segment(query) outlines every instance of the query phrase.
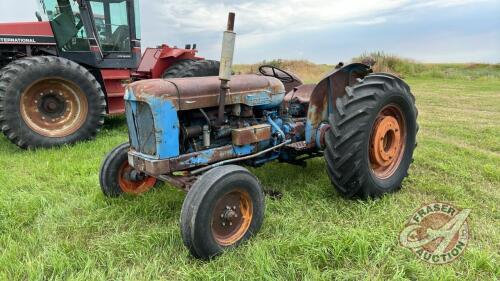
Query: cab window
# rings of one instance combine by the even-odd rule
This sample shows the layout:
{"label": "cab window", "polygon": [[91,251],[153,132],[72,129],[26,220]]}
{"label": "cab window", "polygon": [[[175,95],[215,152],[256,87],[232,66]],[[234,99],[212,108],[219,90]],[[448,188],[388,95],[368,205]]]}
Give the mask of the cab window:
{"label": "cab window", "polygon": [[130,29],[128,13],[127,0],[120,1],[114,0],[101,0],[99,1],[90,1],[93,16],[101,47],[104,52],[130,52],[131,48],[130,43]]}
{"label": "cab window", "polygon": [[90,47],[85,29],[80,14],[79,6],[75,0],[41,0],[40,4],[43,14],[45,14],[51,23],[59,49],[63,51],[89,51]]}
{"label": "cab window", "polygon": [[135,23],[136,35],[136,39],[139,40],[141,39],[141,23],[140,8],[140,4],[139,0],[137,0],[135,1],[134,2]]}

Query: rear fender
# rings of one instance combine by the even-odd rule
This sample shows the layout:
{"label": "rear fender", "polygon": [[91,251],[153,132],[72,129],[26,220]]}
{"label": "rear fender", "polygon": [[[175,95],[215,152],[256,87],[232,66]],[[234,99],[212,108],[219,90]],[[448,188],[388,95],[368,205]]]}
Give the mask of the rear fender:
{"label": "rear fender", "polygon": [[327,75],[317,84],[312,93],[310,99],[310,103],[307,116],[306,127],[306,142],[309,147],[314,147],[316,144],[316,138],[318,130],[322,123],[327,122],[329,114],[333,112],[336,102],[336,100],[346,94],[346,86],[352,86],[357,82],[356,79],[363,78],[367,75],[372,72],[369,66],[359,63],[354,63],[335,70]]}
{"label": "rear fender", "polygon": [[199,60],[204,58],[196,56],[197,50],[190,49],[186,49],[172,48],[166,45],[163,45],[157,48],[147,48],[143,55],[139,66],[137,72],[141,75],[148,78],[161,78],[164,71],[180,60],[191,59]]}

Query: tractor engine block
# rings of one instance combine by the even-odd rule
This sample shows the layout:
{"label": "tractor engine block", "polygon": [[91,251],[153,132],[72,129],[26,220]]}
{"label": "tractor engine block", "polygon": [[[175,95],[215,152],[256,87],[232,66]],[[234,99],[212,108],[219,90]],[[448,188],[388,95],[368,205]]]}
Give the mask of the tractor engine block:
{"label": "tractor engine block", "polygon": [[[305,140],[304,126],[306,114],[304,111],[291,115],[287,113],[290,109],[284,107],[285,89],[283,83],[276,78],[256,75],[238,75],[229,83],[230,91],[226,98],[222,125],[219,121],[218,103],[219,93],[217,77],[184,78],[176,79],[141,81],[134,83],[128,88],[125,96],[127,118],[131,147],[132,163],[135,155],[138,161],[146,160],[150,163],[163,163],[161,168],[157,168],[154,173],[166,173],[230,159],[234,159],[258,153],[276,146],[282,146],[286,143]],[[294,156],[274,151],[247,159],[249,164],[256,165],[278,158],[290,159]]]}

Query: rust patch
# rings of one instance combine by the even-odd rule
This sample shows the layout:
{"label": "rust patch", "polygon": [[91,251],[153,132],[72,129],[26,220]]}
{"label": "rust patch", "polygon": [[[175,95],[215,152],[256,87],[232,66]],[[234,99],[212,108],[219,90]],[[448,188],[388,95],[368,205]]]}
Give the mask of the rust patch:
{"label": "rust patch", "polygon": [[238,157],[234,150],[232,145],[223,146],[215,148],[181,155],[177,157],[163,160],[153,160],[145,159],[132,150],[129,153],[129,162],[132,167],[141,172],[154,176],[164,175],[179,171],[181,171],[196,167],[202,166],[229,159]]}
{"label": "rust patch", "polygon": [[331,129],[330,125],[328,124],[323,124],[318,128],[319,134],[319,145],[321,149],[324,149],[326,145],[325,142],[326,133]]}
{"label": "rust patch", "polygon": [[169,159],[164,161],[169,161],[170,169],[167,173],[184,170],[195,167],[209,164],[234,157],[235,157],[232,145],[228,145],[221,147],[216,148],[209,150],[212,151],[208,154],[204,151],[200,151],[181,155],[175,158]]}
{"label": "rust patch", "polygon": [[310,106],[308,114],[308,120],[310,121],[313,128],[317,128],[321,122],[326,120],[329,111],[328,106],[330,103],[332,110],[335,104],[336,99],[346,94],[345,88],[348,86],[352,86],[356,83],[356,79],[365,77],[366,75],[370,73],[370,68],[366,65],[358,63],[354,63],[335,70],[326,76],[318,83],[310,97]]}
{"label": "rust patch", "polygon": [[[149,98],[154,97],[167,100],[171,100],[177,110],[186,110],[209,107],[215,107],[219,105],[220,87],[220,80],[215,77],[199,77],[164,79],[154,79],[135,82],[130,85],[130,89],[134,92],[136,99],[140,101],[145,101]],[[277,94],[281,94],[285,92],[283,84],[279,80],[275,78],[256,75],[235,75],[229,83],[230,91],[226,97],[226,105],[245,103],[245,97],[249,94],[264,92],[269,92],[270,95]]]}
{"label": "rust patch", "polygon": [[211,227],[213,236],[218,244],[224,246],[230,246],[241,240],[248,230],[252,221],[253,215],[253,203],[249,193],[237,187],[235,189],[224,195],[218,200],[214,207],[212,215],[212,223]]}
{"label": "rust patch", "polygon": [[284,101],[284,102],[289,103],[293,101],[297,101],[300,103],[308,103],[310,102],[310,98],[313,92],[316,87],[316,84],[305,84],[307,85],[303,85],[296,87],[285,96]]}
{"label": "rust patch", "polygon": [[292,135],[301,137],[302,139],[305,134],[305,126],[304,122],[298,121],[294,123],[295,125],[291,133]]}
{"label": "rust patch", "polygon": [[399,107],[393,104],[391,104],[382,109],[379,113],[372,129],[369,153],[370,165],[373,173],[377,178],[384,179],[391,177],[395,172],[399,166],[403,157],[406,139],[406,131],[404,115]]}
{"label": "rust patch", "polygon": [[315,143],[316,133],[315,133],[319,126],[323,121],[327,121],[328,115],[330,113],[334,110],[337,99],[345,95],[347,86],[353,86],[358,78],[363,78],[371,72],[370,66],[358,63],[354,63],[335,70],[323,78],[314,89],[310,97],[310,103],[307,117],[311,132],[311,140],[309,140],[309,145],[313,145]]}
{"label": "rust patch", "polygon": [[178,176],[162,175],[158,177],[160,180],[165,181],[185,191],[188,192],[198,177],[196,176]]}
{"label": "rust patch", "polygon": [[237,129],[232,129],[232,143],[239,146],[248,144],[255,143],[265,140],[271,139],[271,126],[268,124],[258,124],[260,125],[251,126],[243,128]]}
{"label": "rust patch", "polygon": [[158,175],[170,173],[171,169],[170,166],[170,162],[167,160],[147,160],[135,154],[131,151],[128,155],[128,161],[131,166],[135,169],[146,174],[154,176],[158,176]]}

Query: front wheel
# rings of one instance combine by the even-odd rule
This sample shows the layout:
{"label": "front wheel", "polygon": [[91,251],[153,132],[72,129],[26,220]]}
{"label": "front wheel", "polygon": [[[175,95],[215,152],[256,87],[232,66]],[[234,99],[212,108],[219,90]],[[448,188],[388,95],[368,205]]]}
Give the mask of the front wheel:
{"label": "front wheel", "polygon": [[407,175],[414,151],[418,126],[416,121],[417,111],[414,98],[408,86],[400,79],[388,74],[370,74],[357,84],[346,88],[346,95],[338,98],[333,113],[329,118],[331,129],[327,132],[325,140],[326,146],[324,157],[327,163],[327,171],[333,185],[340,194],[347,198],[358,197],[364,198],[375,197],[398,190],[403,180]]}
{"label": "front wheel", "polygon": [[100,186],[105,196],[110,197],[117,197],[123,194],[138,195],[146,192],[153,188],[157,182],[157,179],[139,172],[129,165],[128,160],[128,156],[127,154],[130,148],[129,143],[124,143],[113,149],[106,157],[102,164],[100,172]]}
{"label": "front wheel", "polygon": [[257,233],[262,224],[264,216],[264,195],[259,182],[249,171],[242,167],[233,165],[229,165],[212,169],[198,179],[191,188],[183,204],[181,215],[181,233],[185,245],[196,258],[208,259],[221,253],[226,249],[235,247]]}

